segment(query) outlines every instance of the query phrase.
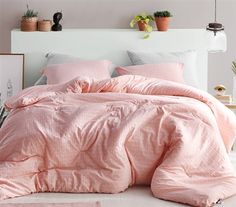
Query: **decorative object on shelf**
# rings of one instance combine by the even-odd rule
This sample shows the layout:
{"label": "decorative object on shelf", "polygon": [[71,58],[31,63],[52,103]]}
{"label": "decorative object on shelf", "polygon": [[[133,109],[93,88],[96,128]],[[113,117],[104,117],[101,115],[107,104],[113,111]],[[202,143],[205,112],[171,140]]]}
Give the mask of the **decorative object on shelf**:
{"label": "decorative object on shelf", "polygon": [[227,88],[223,85],[218,85],[213,89],[216,91],[216,95],[222,96],[225,95],[226,89]]}
{"label": "decorative object on shelf", "polygon": [[217,22],[217,0],[215,0],[214,7],[214,12],[215,16],[214,21],[213,23],[209,23],[206,29],[207,30],[207,34],[209,46],[208,45],[209,51],[214,52],[225,52],[227,49],[227,40],[226,35],[224,31],[224,26],[220,23]]}
{"label": "decorative object on shelf", "polygon": [[215,98],[217,99],[224,104],[231,104],[232,102],[232,96],[230,95],[225,95],[226,89],[227,88],[223,85],[217,85],[214,89],[216,92]]}
{"label": "decorative object on shelf", "polygon": [[33,11],[35,10],[30,9],[28,5],[27,6],[27,10],[22,17],[21,24],[21,31],[26,31],[28,32],[37,31],[37,26],[38,16],[38,12]]}
{"label": "decorative object on shelf", "polygon": [[152,15],[149,15],[145,13],[140,13],[142,14],[137,15],[131,20],[130,25],[131,28],[135,28],[134,27],[137,23],[139,30],[140,31],[144,31],[146,32],[144,36],[144,39],[147,39],[148,38],[150,33],[153,31],[153,27],[149,24],[151,23],[155,20],[154,19]]}
{"label": "decorative object on shelf", "polygon": [[232,103],[230,104],[224,104],[226,107],[230,109],[235,111],[236,109],[236,104]]}
{"label": "decorative object on shelf", "polygon": [[52,23],[52,21],[50,20],[40,20],[42,21],[38,21],[38,31],[48,32],[51,31]]}
{"label": "decorative object on shelf", "polygon": [[0,71],[0,75],[1,73],[0,80],[0,84],[1,82],[0,89],[0,98],[1,100],[0,105],[2,105],[6,99],[7,99],[21,91],[23,87],[23,83],[24,65],[24,55],[22,54],[10,54],[2,53],[4,54],[0,54],[0,66],[1,64]]}
{"label": "decorative object on shelf", "polygon": [[214,97],[224,104],[231,104],[232,102],[232,96],[230,95],[217,95]]}
{"label": "decorative object on shelf", "polygon": [[53,15],[53,19],[54,25],[52,27],[52,31],[62,31],[62,25],[58,22],[60,22],[63,16],[62,12],[57,12]]}
{"label": "decorative object on shelf", "polygon": [[156,11],[154,14],[156,24],[158,31],[167,31],[169,27],[170,17],[171,19],[172,15],[169,11]]}

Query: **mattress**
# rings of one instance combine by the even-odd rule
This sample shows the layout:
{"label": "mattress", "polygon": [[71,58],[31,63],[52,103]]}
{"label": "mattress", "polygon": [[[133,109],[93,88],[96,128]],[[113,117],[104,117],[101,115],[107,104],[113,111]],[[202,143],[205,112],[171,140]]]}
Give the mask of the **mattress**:
{"label": "mattress", "polygon": [[[5,203],[70,203],[79,202],[96,201],[100,201],[102,207],[133,207],[131,206],[140,207],[146,206],[153,207],[159,206],[166,207],[172,207],[187,206],[185,205],[161,200],[153,197],[150,187],[140,186],[135,186],[122,193],[116,194],[83,194],[61,193],[44,193],[34,194],[26,196],[5,200],[0,202],[0,204]],[[230,207],[235,206],[236,202],[236,196],[235,196],[228,199],[223,202],[224,207]],[[236,150],[229,155],[236,171]]]}

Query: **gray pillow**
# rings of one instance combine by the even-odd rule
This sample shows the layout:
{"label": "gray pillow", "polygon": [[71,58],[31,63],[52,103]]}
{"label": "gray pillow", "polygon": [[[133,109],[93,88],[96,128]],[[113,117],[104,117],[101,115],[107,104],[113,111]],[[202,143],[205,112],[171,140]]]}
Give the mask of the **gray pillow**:
{"label": "gray pillow", "polygon": [[129,57],[133,65],[152,64],[167,63],[174,62],[179,63],[183,63],[184,65],[184,79],[186,83],[187,84],[197,88],[199,88],[199,82],[197,74],[197,52],[193,50],[189,51],[179,52],[161,53],[163,52],[143,52],[127,51]]}
{"label": "gray pillow", "polygon": [[55,64],[72,63],[79,62],[83,61],[83,59],[73,56],[63,54],[55,53],[49,53],[45,56],[47,60],[46,66],[52,65]]}

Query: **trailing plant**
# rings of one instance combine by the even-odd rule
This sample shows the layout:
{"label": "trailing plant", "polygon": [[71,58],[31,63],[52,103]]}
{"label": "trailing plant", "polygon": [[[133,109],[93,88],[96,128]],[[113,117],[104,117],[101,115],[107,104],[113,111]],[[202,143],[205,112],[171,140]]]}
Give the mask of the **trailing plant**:
{"label": "trailing plant", "polygon": [[27,6],[27,10],[24,14],[23,17],[27,18],[38,17],[38,12],[33,11],[35,10],[30,9],[28,3]]}
{"label": "trailing plant", "polygon": [[168,11],[157,11],[154,13],[154,17],[172,17],[173,15]]}
{"label": "trailing plant", "polygon": [[145,13],[140,13],[142,14],[137,15],[132,19],[130,23],[130,27],[133,28],[137,23],[141,21],[142,22],[145,24],[145,32],[146,32],[144,36],[145,40],[146,39],[148,38],[150,33],[153,31],[153,27],[149,24],[154,21],[154,19],[152,15],[149,15]]}

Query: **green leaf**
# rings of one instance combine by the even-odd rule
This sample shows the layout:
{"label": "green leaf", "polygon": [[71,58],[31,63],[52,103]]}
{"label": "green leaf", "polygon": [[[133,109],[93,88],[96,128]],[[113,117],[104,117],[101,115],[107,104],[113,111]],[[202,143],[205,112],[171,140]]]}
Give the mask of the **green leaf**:
{"label": "green leaf", "polygon": [[145,33],[143,37],[143,39],[147,39],[151,36],[150,35],[149,33]]}
{"label": "green leaf", "polygon": [[152,26],[148,25],[146,27],[146,32],[151,33],[153,30]]}
{"label": "green leaf", "polygon": [[136,23],[137,22],[133,19],[132,21],[131,19],[130,26],[132,29]]}
{"label": "green leaf", "polygon": [[232,63],[234,68],[236,68],[236,62],[234,60]]}
{"label": "green leaf", "polygon": [[33,17],[37,17],[38,16],[38,12],[33,11],[35,10],[30,9],[28,3],[27,5],[27,9],[23,16],[24,17],[29,17],[27,18]]}
{"label": "green leaf", "polygon": [[150,20],[149,19],[145,19],[144,21],[147,25],[148,24]]}
{"label": "green leaf", "polygon": [[236,61],[233,61],[232,64],[232,70],[235,75],[236,75]]}
{"label": "green leaf", "polygon": [[153,16],[149,15],[147,16],[151,21],[155,21],[154,20]]}
{"label": "green leaf", "polygon": [[139,16],[135,16],[134,19],[136,22],[136,23],[141,20],[141,17]]}
{"label": "green leaf", "polygon": [[147,19],[147,14],[144,12],[143,12],[138,16],[140,16],[145,19],[146,17]]}

